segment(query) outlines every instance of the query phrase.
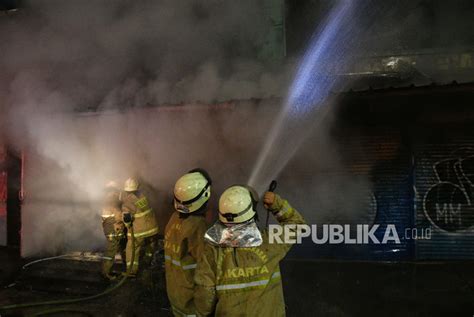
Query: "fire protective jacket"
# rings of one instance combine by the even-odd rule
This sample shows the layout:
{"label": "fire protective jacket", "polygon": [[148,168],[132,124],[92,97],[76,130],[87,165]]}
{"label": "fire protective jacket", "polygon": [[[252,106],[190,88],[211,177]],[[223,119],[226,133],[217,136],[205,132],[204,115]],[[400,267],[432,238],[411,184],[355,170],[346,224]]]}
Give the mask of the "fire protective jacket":
{"label": "fire protective jacket", "polygon": [[194,274],[197,262],[203,252],[205,244],[204,239],[204,235],[207,229],[207,224],[203,215],[190,215],[185,218],[175,212],[166,226],[164,247],[165,253],[165,262],[167,293],[175,316],[190,316],[196,314],[193,300],[194,290]]}
{"label": "fire protective jacket", "polygon": [[112,240],[119,237],[123,236],[124,229],[124,225],[122,221],[122,212],[120,207],[119,192],[109,192],[106,196],[103,204],[102,213],[102,223],[104,234],[108,240]]}
{"label": "fire protective jacket", "polygon": [[[131,213],[133,217],[133,223],[134,235],[136,239],[149,237],[158,234],[158,227],[155,215],[152,209],[149,204],[147,199],[141,192],[129,193],[124,192],[122,199],[122,211]],[[131,234],[129,231],[128,235],[130,238]]]}
{"label": "fire protective jacket", "polygon": [[[292,244],[270,244],[267,230],[262,233],[263,242],[260,246],[248,248],[223,248],[206,243],[203,255],[198,263],[195,274],[195,305],[199,316],[210,316],[215,310],[215,316],[257,316],[262,317],[285,316],[285,308],[279,263],[291,248]],[[281,225],[294,224],[305,224],[303,217],[284,200],[277,195],[271,209]]]}

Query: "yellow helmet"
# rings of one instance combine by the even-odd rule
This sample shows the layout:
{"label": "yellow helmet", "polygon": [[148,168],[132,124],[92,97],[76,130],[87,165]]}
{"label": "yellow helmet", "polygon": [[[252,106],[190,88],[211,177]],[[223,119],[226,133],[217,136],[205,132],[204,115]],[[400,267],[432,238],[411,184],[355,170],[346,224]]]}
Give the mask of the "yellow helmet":
{"label": "yellow helmet", "polygon": [[211,192],[211,180],[207,172],[202,169],[195,169],[180,177],[174,186],[174,206],[177,211],[183,213],[191,213],[198,210],[209,200]]}
{"label": "yellow helmet", "polygon": [[234,185],[224,191],[219,200],[219,218],[221,222],[228,224],[242,223],[248,221],[256,216],[256,205],[258,201],[258,196],[253,188],[243,185]]}
{"label": "yellow helmet", "polygon": [[124,191],[129,192],[137,191],[139,186],[139,185],[138,181],[134,178],[131,177],[126,180],[124,186]]}

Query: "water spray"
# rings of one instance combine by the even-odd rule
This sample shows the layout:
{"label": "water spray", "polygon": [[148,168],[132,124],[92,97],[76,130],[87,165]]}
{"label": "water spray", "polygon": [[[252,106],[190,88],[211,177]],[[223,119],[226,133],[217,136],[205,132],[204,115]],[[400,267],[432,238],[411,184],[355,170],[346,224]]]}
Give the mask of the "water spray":
{"label": "water spray", "polygon": [[317,118],[316,114],[325,107],[329,100],[333,89],[341,83],[337,73],[352,61],[354,46],[360,30],[356,26],[355,13],[366,10],[358,1],[342,0],[334,6],[320,30],[313,35],[308,48],[299,64],[292,84],[289,89],[288,96],[268,136],[253,168],[248,184],[260,191],[273,178],[279,174],[296,152],[315,125]]}

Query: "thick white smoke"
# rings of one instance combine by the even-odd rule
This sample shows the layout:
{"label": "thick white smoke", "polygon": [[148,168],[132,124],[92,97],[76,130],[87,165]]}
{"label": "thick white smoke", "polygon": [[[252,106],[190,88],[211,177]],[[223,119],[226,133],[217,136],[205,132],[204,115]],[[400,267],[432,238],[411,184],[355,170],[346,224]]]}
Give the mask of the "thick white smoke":
{"label": "thick white smoke", "polygon": [[[245,163],[256,151],[265,127],[271,124],[271,115],[244,106],[241,110],[210,111],[198,106],[154,109],[145,107],[162,104],[203,102],[210,103],[220,100],[243,99],[279,95],[284,91],[286,72],[280,69],[275,70],[259,54],[271,24],[261,1],[134,1],[25,1],[24,8],[14,15],[0,17],[0,49],[2,56],[0,63],[0,87],[1,133],[6,135],[7,143],[26,152],[25,188],[26,196],[22,210],[23,216],[22,241],[24,254],[57,253],[69,250],[98,248],[103,242],[99,214],[99,203],[103,185],[109,178],[121,181],[132,174],[140,177],[149,189],[163,229],[171,209],[171,196],[173,183],[183,173],[198,166],[209,169],[218,188],[246,180],[248,168]],[[100,115],[79,115],[76,110],[100,110]]]}
{"label": "thick white smoke", "polygon": [[[123,180],[132,174],[141,178],[149,192],[162,230],[170,214],[173,183],[181,174],[195,167],[208,169],[215,183],[211,206],[215,210],[218,196],[226,186],[247,181],[257,156],[280,109],[281,100],[270,97],[286,95],[289,70],[267,63],[260,50],[271,27],[263,2],[251,0],[237,1],[177,1],[173,0],[103,1],[36,1],[25,1],[25,8],[13,16],[0,16],[0,111],[0,133],[6,135],[7,143],[26,152],[25,188],[26,196],[22,211],[23,215],[22,241],[24,255],[31,255],[100,248],[104,241],[100,225],[99,204],[103,184],[110,179]],[[295,155],[296,159],[284,170],[278,190],[303,212],[309,222],[338,218],[343,222],[359,217],[353,210],[366,210],[364,206],[372,203],[360,198],[370,196],[370,183],[365,179],[355,179],[345,176],[318,179],[313,177],[317,171],[338,169],[341,162],[325,124],[313,129],[313,135]],[[266,98],[262,103],[257,100],[221,104],[215,108],[201,105],[236,99],[244,100],[251,98]],[[175,103],[184,105],[147,107]]]}
{"label": "thick white smoke", "polygon": [[[100,201],[103,187],[107,180],[114,179],[122,182],[131,174],[140,178],[157,213],[161,230],[165,226],[172,209],[172,189],[175,181],[183,173],[197,166],[206,168],[214,179],[214,191],[211,204],[215,209],[217,196],[225,187],[237,182],[245,182],[254,154],[260,145],[258,138],[272,121],[261,121],[265,114],[250,108],[256,105],[241,103],[215,108],[195,105],[140,109],[123,113],[107,112],[96,115],[60,114],[40,115],[31,123],[29,140],[36,145],[28,147],[26,166],[26,199],[23,208],[23,251],[26,255],[41,252],[59,252],[69,250],[87,250],[99,248],[104,241],[100,225]],[[269,106],[260,106],[269,110]]]}

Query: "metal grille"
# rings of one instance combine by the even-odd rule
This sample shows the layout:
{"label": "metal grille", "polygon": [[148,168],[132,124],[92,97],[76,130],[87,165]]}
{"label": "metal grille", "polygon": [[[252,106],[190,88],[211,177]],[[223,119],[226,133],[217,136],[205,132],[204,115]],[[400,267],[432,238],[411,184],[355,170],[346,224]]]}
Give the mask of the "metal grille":
{"label": "metal grille", "polygon": [[453,259],[474,258],[474,209],[473,205],[474,195],[474,134],[468,126],[438,127],[434,126],[419,137],[415,144],[415,152],[416,164],[415,181],[417,193],[416,198],[416,223],[419,228],[432,228],[432,234],[431,239],[417,240],[416,257],[420,259]]}

